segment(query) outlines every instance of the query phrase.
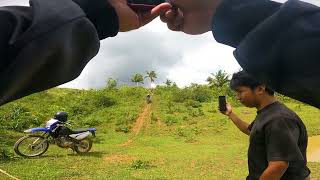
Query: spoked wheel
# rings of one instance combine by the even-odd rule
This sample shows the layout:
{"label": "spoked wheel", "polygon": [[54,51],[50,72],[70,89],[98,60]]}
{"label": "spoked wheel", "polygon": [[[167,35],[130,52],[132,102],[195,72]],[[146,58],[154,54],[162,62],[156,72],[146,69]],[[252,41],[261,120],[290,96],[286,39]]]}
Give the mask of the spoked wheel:
{"label": "spoked wheel", "polygon": [[92,147],[92,140],[88,138],[87,138],[80,140],[78,144],[76,145],[75,145],[74,149],[78,154],[82,154],[90,151]]}
{"label": "spoked wheel", "polygon": [[46,152],[49,146],[49,143],[47,139],[40,135],[29,135],[21,138],[16,142],[14,146],[14,150],[18,155],[26,157],[34,157],[39,156]]}

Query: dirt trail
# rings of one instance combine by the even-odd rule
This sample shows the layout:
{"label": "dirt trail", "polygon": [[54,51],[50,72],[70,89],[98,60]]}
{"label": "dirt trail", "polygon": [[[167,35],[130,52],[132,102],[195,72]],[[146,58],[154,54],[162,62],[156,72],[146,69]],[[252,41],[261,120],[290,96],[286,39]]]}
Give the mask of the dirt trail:
{"label": "dirt trail", "polygon": [[141,130],[142,126],[143,128],[144,123],[147,118],[150,118],[151,110],[151,104],[147,104],[144,109],[142,113],[141,112],[137,119],[133,128],[132,131],[134,135],[138,135]]}
{"label": "dirt trail", "polygon": [[140,133],[143,126],[146,126],[146,123],[145,123],[147,119],[150,119],[151,113],[151,104],[147,104],[144,108],[143,110],[139,115],[132,129],[132,131],[133,137],[131,138],[127,141],[119,145],[120,146],[126,146],[130,145],[133,141],[134,136],[136,136]]}
{"label": "dirt trail", "polygon": [[317,136],[309,137],[308,143],[307,156],[307,160],[310,162],[320,162],[320,135]]}

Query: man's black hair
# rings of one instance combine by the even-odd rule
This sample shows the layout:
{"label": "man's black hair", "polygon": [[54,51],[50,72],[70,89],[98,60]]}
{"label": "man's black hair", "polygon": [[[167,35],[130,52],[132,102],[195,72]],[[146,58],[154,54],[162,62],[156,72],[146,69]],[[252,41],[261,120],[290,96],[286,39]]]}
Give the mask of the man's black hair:
{"label": "man's black hair", "polygon": [[[234,73],[230,82],[230,87],[232,90],[236,90],[237,87],[242,86],[248,87],[252,89],[253,90],[260,85],[264,85],[253,78],[246,72],[242,70],[236,73]],[[274,91],[271,88],[267,87],[265,88],[266,92],[270,95],[274,95]]]}

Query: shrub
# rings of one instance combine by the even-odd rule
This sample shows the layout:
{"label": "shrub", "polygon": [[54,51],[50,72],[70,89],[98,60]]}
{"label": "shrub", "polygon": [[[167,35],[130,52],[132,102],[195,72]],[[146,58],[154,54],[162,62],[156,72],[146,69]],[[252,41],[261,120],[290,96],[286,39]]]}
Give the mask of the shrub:
{"label": "shrub", "polygon": [[6,129],[10,129],[16,131],[22,131],[33,126],[37,126],[41,125],[41,121],[35,116],[26,108],[20,105],[14,105],[9,111],[9,112],[0,117],[1,123],[1,125],[5,127]]}
{"label": "shrub", "polygon": [[13,154],[6,149],[5,149],[1,147],[0,148],[0,160],[4,161],[12,159],[14,156]]}
{"label": "shrub", "polygon": [[189,111],[189,115],[193,117],[197,117],[205,115],[204,114],[203,110],[200,108],[192,109],[192,107]]}
{"label": "shrub", "polygon": [[192,99],[199,102],[208,102],[213,98],[211,90],[206,86],[197,86],[193,88],[192,89]]}
{"label": "shrub", "polygon": [[135,169],[147,169],[153,167],[149,161],[137,160],[135,161],[133,161],[131,167]]}
{"label": "shrub", "polygon": [[185,106],[188,107],[198,108],[202,106],[200,102],[198,101],[192,100],[190,99],[185,102]]}
{"label": "shrub", "polygon": [[178,122],[178,121],[177,117],[176,117],[172,115],[167,115],[164,121],[167,126],[170,126]]}

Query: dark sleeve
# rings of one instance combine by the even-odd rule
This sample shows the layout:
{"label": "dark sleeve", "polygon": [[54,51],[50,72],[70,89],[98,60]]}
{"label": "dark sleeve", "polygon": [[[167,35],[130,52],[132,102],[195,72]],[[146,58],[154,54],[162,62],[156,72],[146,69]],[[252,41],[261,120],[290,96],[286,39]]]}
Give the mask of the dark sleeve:
{"label": "dark sleeve", "polygon": [[274,120],[269,122],[266,126],[264,130],[265,134],[265,143],[267,155],[267,160],[270,161],[295,161],[304,160],[303,156],[300,150],[298,145],[299,133],[299,129],[292,120],[276,119]]}
{"label": "dark sleeve", "polygon": [[256,121],[254,121],[250,123],[247,129],[249,130],[250,133],[252,129],[255,122]]}
{"label": "dark sleeve", "polygon": [[320,8],[314,5],[304,2],[296,0],[290,0],[283,4],[278,3],[266,0],[223,0],[222,4],[218,7],[216,15],[213,19],[212,30],[214,36],[218,42],[235,47],[236,49],[234,53],[235,57],[243,69],[262,82],[267,84],[277,92],[317,107],[320,108],[320,60],[320,53],[319,49],[320,43]]}
{"label": "dark sleeve", "polygon": [[30,7],[15,6],[5,7],[0,7],[0,94],[0,105],[33,93],[41,91],[67,82],[76,78],[81,72],[87,63],[97,54],[100,44],[99,40],[112,36],[115,36],[118,32],[118,19],[115,10],[108,4],[106,0],[56,0],[52,1],[34,0],[30,0]]}

